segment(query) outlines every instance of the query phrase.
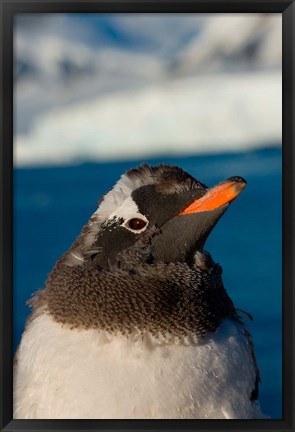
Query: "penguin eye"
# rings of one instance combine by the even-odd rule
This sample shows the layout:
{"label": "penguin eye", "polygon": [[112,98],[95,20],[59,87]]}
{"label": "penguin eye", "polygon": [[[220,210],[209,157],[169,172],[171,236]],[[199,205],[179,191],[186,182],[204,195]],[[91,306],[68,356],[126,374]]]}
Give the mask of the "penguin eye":
{"label": "penguin eye", "polygon": [[131,229],[137,231],[135,230],[140,230],[144,228],[147,224],[148,223],[144,220],[137,218],[133,218],[129,220],[126,225]]}

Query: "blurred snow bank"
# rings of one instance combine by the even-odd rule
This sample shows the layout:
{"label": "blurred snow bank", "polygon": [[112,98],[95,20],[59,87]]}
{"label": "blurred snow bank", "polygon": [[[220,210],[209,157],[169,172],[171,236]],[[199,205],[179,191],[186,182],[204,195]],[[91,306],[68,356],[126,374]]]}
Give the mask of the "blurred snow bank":
{"label": "blurred snow bank", "polygon": [[14,37],[15,68],[14,105],[15,165],[61,164],[83,161],[140,157],[171,153],[200,153],[234,151],[281,143],[281,97],[282,14],[39,14],[19,14],[15,22]]}
{"label": "blurred snow bank", "polygon": [[220,14],[206,21],[203,29],[198,36],[192,40],[179,56],[179,72],[199,73],[203,71],[240,70],[267,68],[276,68],[281,67],[282,45],[282,23],[281,19],[278,15],[264,14],[254,14],[232,15]]}
{"label": "blurred snow bank", "polygon": [[69,107],[52,111],[39,119],[29,135],[16,136],[15,165],[62,164],[78,161],[135,158],[163,154],[205,153],[229,151],[237,151],[259,147],[266,144],[281,144],[281,78],[279,73],[274,73],[236,74],[222,74],[190,78],[153,85],[138,91],[117,93],[107,96],[101,97]]}

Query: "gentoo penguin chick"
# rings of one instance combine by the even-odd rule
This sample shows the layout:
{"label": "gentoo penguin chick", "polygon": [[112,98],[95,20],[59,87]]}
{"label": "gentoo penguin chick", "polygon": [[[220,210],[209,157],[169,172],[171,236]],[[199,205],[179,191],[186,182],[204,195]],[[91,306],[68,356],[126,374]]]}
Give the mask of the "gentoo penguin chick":
{"label": "gentoo penguin chick", "polygon": [[239,419],[262,418],[258,400],[259,373],[251,337],[223,285],[221,268],[203,248],[210,232],[228,207],[244,188],[247,183],[240,177],[232,177],[211,188],[204,185],[178,167],[165,165],[151,167],[145,164],[126,173],[104,197],[98,208],[70,248],[58,261],[49,275],[44,289],[38,292],[31,301],[32,311],[15,358],[14,389],[14,418],[33,419]]}

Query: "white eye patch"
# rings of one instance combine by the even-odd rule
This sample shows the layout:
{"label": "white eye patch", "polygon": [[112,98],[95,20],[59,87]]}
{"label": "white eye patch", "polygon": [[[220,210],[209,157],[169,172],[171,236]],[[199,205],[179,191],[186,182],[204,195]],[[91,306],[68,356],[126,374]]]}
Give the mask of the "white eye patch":
{"label": "white eye patch", "polygon": [[[144,231],[147,227],[149,222],[145,216],[140,213],[136,204],[130,196],[116,209],[116,211],[111,214],[108,219],[110,220],[114,218],[118,219],[122,217],[124,221],[122,225],[127,229],[134,233],[138,234]],[[139,222],[136,224],[134,220],[134,218],[146,223],[144,224]],[[142,228],[139,227],[142,225]]]}

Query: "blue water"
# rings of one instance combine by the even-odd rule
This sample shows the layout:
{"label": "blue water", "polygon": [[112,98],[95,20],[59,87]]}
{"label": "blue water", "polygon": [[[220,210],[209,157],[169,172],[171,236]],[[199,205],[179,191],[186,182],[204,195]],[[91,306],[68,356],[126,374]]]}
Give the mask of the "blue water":
{"label": "blue water", "polygon": [[[282,418],[282,391],[281,387],[282,364],[281,360],[282,344],[281,332],[282,328],[282,221],[281,208],[282,192],[281,149],[260,150],[247,153],[192,157],[166,157],[144,161],[153,164],[164,162],[178,165],[209,186],[234,175],[244,176],[249,185],[231,206],[215,228],[207,242],[206,248],[223,268],[224,284],[236,306],[251,313],[254,318],[253,322],[247,320],[248,327],[253,334],[258,362],[261,371],[262,381],[260,388],[260,399],[263,410],[273,418]],[[33,292],[43,287],[47,275],[58,258],[71,244],[96,208],[96,202],[115,182],[123,172],[143,161],[92,164],[88,163],[77,166],[52,168],[16,169],[14,179],[14,202],[15,206],[14,221],[14,348],[18,345],[29,310],[25,303]]]}

